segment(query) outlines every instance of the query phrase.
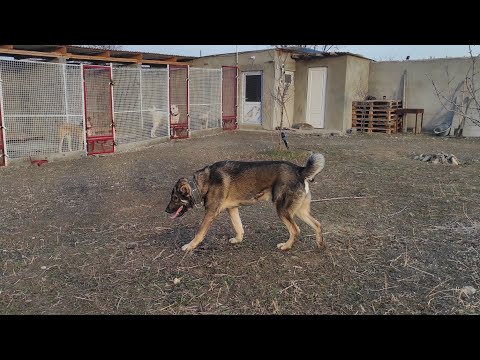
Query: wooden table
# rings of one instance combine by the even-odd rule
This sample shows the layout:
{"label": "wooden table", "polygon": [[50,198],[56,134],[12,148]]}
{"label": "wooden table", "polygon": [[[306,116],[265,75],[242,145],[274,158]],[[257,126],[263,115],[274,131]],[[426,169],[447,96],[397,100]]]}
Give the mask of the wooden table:
{"label": "wooden table", "polygon": [[402,131],[405,132],[407,131],[406,122],[406,118],[405,114],[414,114],[416,115],[415,120],[415,124],[414,133],[417,134],[417,128],[418,114],[421,114],[421,121],[419,133],[421,133],[423,126],[424,109],[414,108],[401,108],[396,110],[397,115],[402,118]]}

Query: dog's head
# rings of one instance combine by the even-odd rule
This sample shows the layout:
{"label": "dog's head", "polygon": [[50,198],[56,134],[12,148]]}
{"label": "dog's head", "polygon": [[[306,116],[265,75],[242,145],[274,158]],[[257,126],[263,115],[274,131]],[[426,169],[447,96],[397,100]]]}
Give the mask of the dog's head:
{"label": "dog's head", "polygon": [[173,214],[170,218],[173,219],[183,216],[194,205],[192,193],[192,189],[188,182],[187,178],[180,178],[172,189],[171,197],[170,201],[165,211],[168,213]]}
{"label": "dog's head", "polygon": [[173,104],[170,108],[171,114],[173,116],[179,115],[179,110],[178,105]]}

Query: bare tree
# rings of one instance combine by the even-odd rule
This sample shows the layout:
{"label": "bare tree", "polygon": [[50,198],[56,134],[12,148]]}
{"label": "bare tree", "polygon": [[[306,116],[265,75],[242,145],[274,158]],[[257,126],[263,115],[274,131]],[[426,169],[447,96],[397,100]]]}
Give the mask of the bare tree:
{"label": "bare tree", "polygon": [[122,50],[123,48],[123,46],[121,45],[83,45],[81,46],[92,48],[102,49],[107,50]]}
{"label": "bare tree", "polygon": [[284,127],[286,124],[291,125],[288,117],[287,104],[291,101],[294,94],[291,90],[292,80],[291,74],[286,74],[286,65],[291,53],[288,48],[294,47],[307,48],[323,51],[329,51],[338,48],[336,45],[271,45],[274,49],[271,56],[274,61],[275,67],[274,88],[270,90],[270,95],[274,103],[279,107],[280,114],[280,123],[278,127],[278,135],[279,145],[281,148],[283,142],[288,149]]}
{"label": "bare tree", "polygon": [[356,81],[353,85],[352,90],[353,101],[361,101],[366,100],[368,93],[368,87],[367,82],[363,81],[362,82],[362,78],[358,77]]}
{"label": "bare tree", "polygon": [[[432,83],[435,93],[443,109],[458,115],[462,118],[457,129],[453,129],[456,136],[462,136],[466,119],[470,120],[475,126],[480,126],[480,99],[478,95],[479,89],[476,78],[479,72],[477,63],[480,57],[480,55],[474,55],[473,50],[473,46],[469,45],[469,52],[470,66],[462,81],[453,90],[452,85],[454,78],[450,76],[447,66],[445,70],[447,78],[447,88],[443,89],[435,82],[431,76],[427,75]],[[458,94],[462,95],[460,101]]]}
{"label": "bare tree", "polygon": [[278,105],[280,112],[280,123],[278,127],[278,135],[279,145],[280,147],[283,141],[288,150],[288,144],[286,140],[286,134],[283,127],[287,124],[291,125],[288,117],[287,104],[292,100],[293,92],[289,90],[291,89],[292,79],[291,75],[286,73],[286,64],[291,52],[287,49],[291,47],[309,48],[322,51],[329,51],[338,47],[335,45],[271,45],[275,50],[276,56],[271,57],[277,61],[274,61],[275,67],[274,89],[270,89],[270,95],[276,105]]}
{"label": "bare tree", "polygon": [[283,131],[284,125],[284,117],[287,117],[287,113],[286,104],[290,101],[293,93],[289,91],[291,83],[291,75],[286,76],[285,69],[285,62],[282,62],[279,66],[277,78],[277,84],[275,93],[273,97],[275,102],[280,106],[280,123],[279,127],[280,133],[280,137],[284,142],[286,147],[288,148],[288,145],[286,141],[286,135]]}
{"label": "bare tree", "polygon": [[[289,126],[291,121],[288,121],[288,114],[286,106],[287,103],[292,100],[293,94],[290,90],[292,82],[292,75],[286,73],[286,65],[289,58],[290,52],[286,51],[282,51],[282,47],[277,47],[275,50],[277,61],[274,61],[275,66],[274,73],[274,88],[270,90],[270,94],[275,104],[279,106],[280,114],[280,123],[278,127],[278,135],[279,145],[280,147],[283,141],[288,150],[288,144],[286,138],[286,133],[283,131],[287,121]],[[274,112],[275,114],[275,107]]]}

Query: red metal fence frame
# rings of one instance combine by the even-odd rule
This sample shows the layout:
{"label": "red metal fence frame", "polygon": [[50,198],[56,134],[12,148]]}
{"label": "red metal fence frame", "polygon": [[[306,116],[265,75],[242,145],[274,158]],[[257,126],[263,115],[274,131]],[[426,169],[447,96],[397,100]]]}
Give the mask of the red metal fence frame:
{"label": "red metal fence frame", "polygon": [[[169,97],[168,102],[169,114],[170,139],[181,139],[190,137],[189,110],[189,86],[188,82],[189,70],[189,65],[169,65],[168,69],[169,73],[168,75]],[[172,115],[171,111],[172,101],[172,88],[171,77],[172,71],[178,70],[186,68],[187,74],[185,83],[186,97],[186,121],[184,122],[172,124]]]}
{"label": "red metal fence frame", "polygon": [[0,99],[0,166],[5,166],[6,164],[5,142],[4,130],[3,121],[3,116],[2,107],[1,103],[2,99]]}
{"label": "red metal fence frame", "polygon": [[[234,130],[238,128],[238,119],[237,121],[238,113],[237,95],[238,79],[238,66],[222,66],[222,130]],[[235,69],[235,73],[234,92],[233,90],[234,98],[234,114],[226,113],[225,104],[224,98],[226,100],[225,94],[226,92],[224,87],[225,85],[225,75],[224,77],[225,72],[231,71],[231,69]]]}
{"label": "red metal fence frame", "polygon": [[[86,150],[88,155],[104,154],[108,153],[112,153],[115,151],[114,130],[113,106],[112,71],[111,66],[91,65],[82,65],[83,88],[84,96],[84,112],[86,129]],[[111,130],[111,134],[109,135],[89,136],[88,131],[89,125],[87,121],[88,117],[87,104],[87,90],[85,72],[87,69],[91,69],[93,68],[102,68],[108,70],[109,74],[110,84],[109,88],[110,104]],[[111,149],[104,150],[105,145],[109,143],[111,141]],[[94,145],[99,145],[103,150],[97,150]]]}

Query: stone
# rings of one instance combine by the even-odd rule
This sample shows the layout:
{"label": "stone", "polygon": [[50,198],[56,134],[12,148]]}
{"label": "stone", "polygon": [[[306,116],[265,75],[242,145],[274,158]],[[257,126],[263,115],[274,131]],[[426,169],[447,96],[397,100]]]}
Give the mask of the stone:
{"label": "stone", "polygon": [[138,245],[138,243],[136,242],[129,242],[131,243],[127,243],[126,248],[129,249],[133,249],[137,247]]}
{"label": "stone", "polygon": [[462,295],[466,295],[467,297],[472,295],[476,293],[476,289],[474,287],[470,286],[464,286],[460,291],[460,296]]}

